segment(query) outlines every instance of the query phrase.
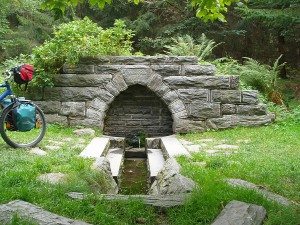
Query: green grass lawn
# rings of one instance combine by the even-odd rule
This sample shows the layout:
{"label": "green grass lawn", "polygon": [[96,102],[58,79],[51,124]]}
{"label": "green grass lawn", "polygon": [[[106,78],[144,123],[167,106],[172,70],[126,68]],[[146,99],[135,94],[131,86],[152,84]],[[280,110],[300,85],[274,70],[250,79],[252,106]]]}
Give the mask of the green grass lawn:
{"label": "green grass lawn", "polygon": [[[300,113],[272,125],[252,128],[239,128],[178,136],[179,139],[184,139],[197,144],[201,143],[201,139],[214,139],[202,149],[213,149],[215,145],[220,144],[238,145],[239,149],[228,155],[207,156],[203,150],[193,154],[191,158],[181,157],[177,159],[183,167],[182,173],[199,184],[199,189],[194,191],[190,200],[182,207],[173,208],[168,210],[159,210],[152,207],[143,205],[141,201],[133,200],[129,202],[119,201],[111,202],[99,199],[92,195],[86,200],[75,200],[68,197],[66,193],[72,191],[88,193],[101,193],[105,191],[105,186],[101,182],[101,175],[90,170],[91,160],[81,158],[77,156],[91,140],[91,136],[77,136],[72,133],[75,128],[66,127],[55,125],[49,125],[45,138],[38,146],[47,152],[47,156],[40,156],[29,154],[29,149],[12,149],[0,139],[0,205],[16,199],[21,199],[40,206],[47,210],[69,218],[82,220],[94,224],[135,224],[138,219],[143,217],[147,224],[189,224],[210,224],[228,202],[232,200],[238,200],[264,206],[269,214],[265,224],[300,225],[300,206],[287,207],[268,200],[254,191],[240,188],[233,188],[224,182],[223,178],[236,178],[243,179],[261,186],[268,190],[300,203]],[[51,185],[36,180],[38,174],[57,172],[70,174],[67,184]],[[46,148],[50,145],[60,146],[59,150],[50,150]],[[206,166],[201,166],[196,162],[206,162]],[[248,143],[240,142],[238,140],[248,140]]]}

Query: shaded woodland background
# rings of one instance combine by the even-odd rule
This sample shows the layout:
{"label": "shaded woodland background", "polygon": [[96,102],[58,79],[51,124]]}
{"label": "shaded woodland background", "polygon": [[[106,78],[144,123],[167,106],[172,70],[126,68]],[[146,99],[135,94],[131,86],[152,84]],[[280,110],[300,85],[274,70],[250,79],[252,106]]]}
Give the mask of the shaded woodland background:
{"label": "shaded woodland background", "polygon": [[98,7],[92,7],[86,2],[74,8],[68,8],[63,15],[50,11],[41,10],[41,1],[23,0],[12,1],[8,0],[1,0],[0,19],[0,61],[23,54],[30,54],[33,48],[42,44],[53,36],[53,25],[82,18],[86,16],[104,28],[111,27],[116,19],[121,19],[125,21],[128,28],[132,29],[135,34],[133,39],[135,51],[139,51],[146,55],[162,54],[166,50],[165,46],[172,43],[172,37],[181,36],[187,34],[191,36],[197,41],[203,32],[209,38],[220,44],[213,52],[216,57],[231,57],[242,61],[244,57],[251,57],[262,63],[271,64],[282,54],[281,62],[287,62],[286,66],[282,69],[280,77],[285,78],[299,76],[300,62],[300,0],[250,0],[247,4],[248,8],[231,6],[226,16],[227,23],[217,22],[209,22],[205,23],[195,16],[195,11],[186,1],[178,0],[160,0],[154,1],[150,0],[138,5],[122,0],[115,0],[101,11]]}

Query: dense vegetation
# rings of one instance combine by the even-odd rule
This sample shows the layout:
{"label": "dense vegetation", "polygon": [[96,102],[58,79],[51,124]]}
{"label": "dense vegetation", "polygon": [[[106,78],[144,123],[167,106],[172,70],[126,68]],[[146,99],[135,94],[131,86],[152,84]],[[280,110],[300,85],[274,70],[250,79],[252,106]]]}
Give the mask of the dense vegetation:
{"label": "dense vegetation", "polygon": [[[247,4],[249,8],[230,6],[226,15],[227,23],[217,22],[204,22],[195,16],[197,9],[185,1],[175,0],[146,1],[137,5],[127,0],[117,0],[101,9],[97,6],[92,6],[86,1],[75,6],[71,4],[65,8],[63,15],[41,9],[41,4],[48,1],[19,0],[15,1],[3,0],[0,12],[0,59],[7,59],[22,54],[31,54],[34,47],[38,46],[53,37],[53,26],[65,22],[82,19],[87,16],[94,22],[105,29],[112,26],[117,18],[124,20],[128,29],[134,30],[133,46],[136,51],[151,55],[164,53],[166,45],[172,44],[174,38],[188,34],[198,42],[203,32],[210,39],[222,44],[214,49],[214,54],[218,57],[231,56],[236,59],[240,60],[244,57],[249,57],[270,65],[282,54],[281,62],[288,62],[287,66],[282,70],[283,77],[293,74],[293,69],[299,69],[299,62],[297,52],[297,46],[299,46],[299,22],[300,0],[294,0],[250,0]],[[288,69],[288,74],[284,70]]]}

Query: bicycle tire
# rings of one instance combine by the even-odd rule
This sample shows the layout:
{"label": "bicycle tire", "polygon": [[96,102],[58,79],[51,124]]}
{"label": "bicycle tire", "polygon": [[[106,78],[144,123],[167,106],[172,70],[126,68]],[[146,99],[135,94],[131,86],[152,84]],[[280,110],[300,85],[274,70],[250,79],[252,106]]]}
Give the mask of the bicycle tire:
{"label": "bicycle tire", "polygon": [[[46,130],[46,121],[44,113],[42,111],[38,106],[31,102],[17,102],[19,103],[14,103],[6,107],[2,112],[0,119],[0,133],[4,141],[9,145],[14,148],[18,148],[33,147],[37,145],[43,138],[45,134]],[[7,128],[7,124],[10,116],[13,110],[21,104],[29,104],[35,107],[36,109],[36,126],[32,129],[29,131],[22,132],[11,128]]]}

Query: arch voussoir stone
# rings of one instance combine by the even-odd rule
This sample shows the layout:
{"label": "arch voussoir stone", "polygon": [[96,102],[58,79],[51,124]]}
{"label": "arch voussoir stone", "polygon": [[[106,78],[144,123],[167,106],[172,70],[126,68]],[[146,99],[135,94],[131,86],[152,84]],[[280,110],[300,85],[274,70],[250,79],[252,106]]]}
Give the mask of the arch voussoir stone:
{"label": "arch voussoir stone", "polygon": [[99,96],[97,97],[109,105],[114,99],[116,97],[108,91],[109,90],[104,89],[100,89],[99,92]]}
{"label": "arch voussoir stone", "polygon": [[178,95],[176,91],[172,90],[168,92],[164,95],[163,96],[162,98],[164,102],[168,105],[169,105],[173,102],[177,100],[180,100]]}
{"label": "arch voussoir stone", "polygon": [[154,92],[160,97],[162,97],[166,94],[171,91],[171,90],[168,85],[166,85],[163,81],[162,77],[158,74],[154,74],[151,79],[147,85],[148,88]]}
{"label": "arch voussoir stone", "polygon": [[181,111],[186,112],[186,108],[184,102],[183,104],[182,100],[178,99],[177,100],[172,102],[169,106],[171,113],[175,114],[176,113],[183,112]]}
{"label": "arch voussoir stone", "polygon": [[111,83],[119,90],[119,92],[126,90],[128,87],[128,86],[124,79],[123,75],[118,73],[119,74],[116,74],[113,78]]}
{"label": "arch voussoir stone", "polygon": [[139,66],[130,66],[122,68],[121,73],[122,74],[125,81],[128,86],[138,84],[146,86],[149,82],[151,79],[153,72],[148,66],[141,65]]}

